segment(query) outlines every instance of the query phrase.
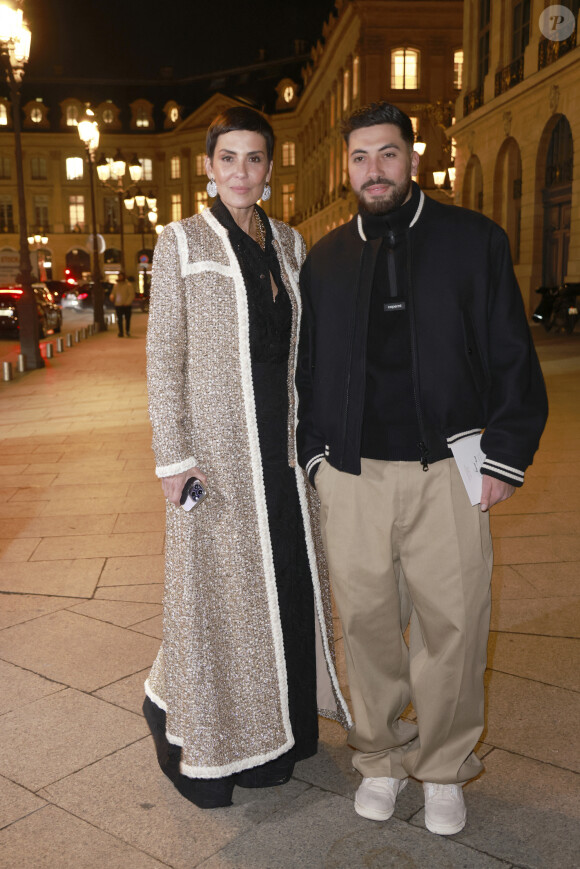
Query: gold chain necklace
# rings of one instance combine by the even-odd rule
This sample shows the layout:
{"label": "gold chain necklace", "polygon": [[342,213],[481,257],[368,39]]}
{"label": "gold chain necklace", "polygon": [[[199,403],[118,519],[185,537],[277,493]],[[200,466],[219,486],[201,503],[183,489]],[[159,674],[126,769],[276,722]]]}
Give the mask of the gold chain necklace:
{"label": "gold chain necklace", "polygon": [[254,211],[254,217],[256,230],[257,240],[262,250],[265,250],[266,242],[266,236],[265,229],[263,225],[262,221],[256,209]]}

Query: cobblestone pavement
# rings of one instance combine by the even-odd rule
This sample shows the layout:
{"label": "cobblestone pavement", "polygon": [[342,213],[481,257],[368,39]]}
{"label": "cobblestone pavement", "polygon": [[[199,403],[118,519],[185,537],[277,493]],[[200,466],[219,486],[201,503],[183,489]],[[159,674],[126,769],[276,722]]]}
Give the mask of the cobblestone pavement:
{"label": "cobblestone pavement", "polygon": [[469,822],[463,832],[447,839],[424,830],[421,786],[414,781],[401,795],[394,818],[381,824],[357,817],[352,801],[359,779],[352,771],[344,733],[337,725],[322,722],[320,754],[299,764],[289,785],[265,791],[236,791],[234,807],[203,813],[184,800],[157,769],[151,740],[140,711],[143,680],[158,648],[161,631],[162,564],[164,509],[159,483],[154,479],[144,379],[145,315],[135,315],[133,338],[118,340],[114,330],[90,338],[48,361],[47,367],[0,384],[0,866],[60,869],[152,869],[158,867],[221,869],[320,867],[327,869],[527,867],[565,869],[579,864],[578,723],[580,719],[579,612],[580,522],[580,336],[536,335],[550,394],[551,416],[540,452],[522,490],[491,513],[495,542],[494,598],[487,678],[487,723],[478,752],[485,757],[486,773],[465,788]]}

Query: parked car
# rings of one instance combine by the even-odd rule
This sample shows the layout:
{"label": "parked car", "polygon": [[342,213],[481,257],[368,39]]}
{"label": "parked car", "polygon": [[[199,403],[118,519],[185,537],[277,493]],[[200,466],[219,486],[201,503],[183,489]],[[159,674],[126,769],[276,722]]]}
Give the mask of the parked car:
{"label": "parked car", "polygon": [[[38,316],[40,337],[44,339],[50,330],[56,333],[60,332],[62,327],[62,312],[47,287],[43,284],[34,284],[33,289],[35,297]],[[0,333],[12,335],[17,334],[19,328],[17,306],[23,292],[21,285],[0,287]]]}
{"label": "parked car", "polygon": [[[93,309],[94,305],[93,293],[94,291],[94,282],[78,286],[78,309]],[[110,282],[102,281],[101,284],[103,295],[103,307],[109,310],[114,310],[114,305],[110,302],[109,297],[114,285]]]}
{"label": "parked car", "polygon": [[45,283],[47,287],[53,296],[56,303],[62,306],[63,299],[73,288],[67,281],[61,280],[47,280]]}

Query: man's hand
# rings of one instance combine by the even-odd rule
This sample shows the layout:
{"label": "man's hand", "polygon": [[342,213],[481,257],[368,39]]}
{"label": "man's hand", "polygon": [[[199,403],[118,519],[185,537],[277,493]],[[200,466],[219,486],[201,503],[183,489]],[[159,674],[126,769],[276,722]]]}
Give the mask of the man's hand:
{"label": "man's hand", "polygon": [[206,486],[206,476],[198,467],[194,467],[177,475],[162,478],[161,482],[164,495],[169,501],[177,506],[179,506],[183,488],[187,480],[193,477],[198,478]]}
{"label": "man's hand", "polygon": [[480,505],[481,512],[486,512],[496,504],[509,498],[515,493],[515,487],[506,482],[497,479],[484,474],[482,476],[482,493]]}

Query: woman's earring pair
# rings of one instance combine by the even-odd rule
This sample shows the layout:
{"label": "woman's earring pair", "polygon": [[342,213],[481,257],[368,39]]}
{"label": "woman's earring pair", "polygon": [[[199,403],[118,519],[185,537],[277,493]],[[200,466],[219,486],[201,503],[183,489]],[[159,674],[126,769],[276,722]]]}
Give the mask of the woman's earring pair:
{"label": "woman's earring pair", "polygon": [[[207,182],[206,189],[208,194],[211,198],[215,198],[218,192],[216,183],[213,177]],[[261,199],[265,202],[271,198],[271,188],[268,182],[264,187]]]}

